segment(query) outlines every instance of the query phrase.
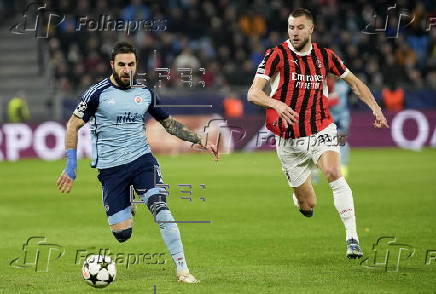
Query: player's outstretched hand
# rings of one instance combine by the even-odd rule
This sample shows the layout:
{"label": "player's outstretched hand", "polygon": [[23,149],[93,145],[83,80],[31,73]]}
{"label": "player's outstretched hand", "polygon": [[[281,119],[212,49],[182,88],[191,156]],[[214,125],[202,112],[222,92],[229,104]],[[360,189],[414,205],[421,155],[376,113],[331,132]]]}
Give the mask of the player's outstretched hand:
{"label": "player's outstretched hand", "polygon": [[217,161],[220,159],[218,149],[216,145],[212,144],[207,144],[200,143],[202,144],[195,144],[192,146],[196,149],[198,149],[202,150],[207,151],[213,155],[216,162]]}
{"label": "player's outstretched hand", "polygon": [[274,99],[274,103],[273,107],[279,115],[283,120],[283,125],[286,129],[289,125],[292,125],[298,123],[299,114],[296,112],[286,104],[280,101]]}
{"label": "player's outstretched hand", "polygon": [[68,193],[70,192],[74,182],[75,181],[71,178],[63,171],[59,177],[57,181],[57,186],[61,193]]}
{"label": "player's outstretched hand", "polygon": [[212,154],[213,154],[215,161],[218,161],[220,159],[218,149],[216,145],[212,144],[206,144],[205,149],[206,147],[206,150]]}
{"label": "player's outstretched hand", "polygon": [[389,126],[386,119],[381,110],[382,109],[376,109],[378,110],[373,111],[374,117],[375,115],[375,120],[373,124],[375,128],[381,128],[386,127],[384,128],[389,128]]}

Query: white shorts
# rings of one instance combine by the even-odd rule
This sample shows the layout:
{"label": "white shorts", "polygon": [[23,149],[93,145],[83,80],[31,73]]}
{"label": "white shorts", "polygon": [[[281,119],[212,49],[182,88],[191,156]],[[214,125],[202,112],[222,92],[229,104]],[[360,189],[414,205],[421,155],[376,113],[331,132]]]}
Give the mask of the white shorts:
{"label": "white shorts", "polygon": [[286,139],[276,135],[276,149],[279,160],[280,159],[283,171],[287,177],[289,186],[294,187],[301,186],[306,180],[311,173],[312,169],[316,169],[318,160],[323,153],[327,151],[334,151],[340,154],[340,148],[338,140],[337,129],[336,125],[333,123],[323,130],[315,134],[309,136],[292,139]]}

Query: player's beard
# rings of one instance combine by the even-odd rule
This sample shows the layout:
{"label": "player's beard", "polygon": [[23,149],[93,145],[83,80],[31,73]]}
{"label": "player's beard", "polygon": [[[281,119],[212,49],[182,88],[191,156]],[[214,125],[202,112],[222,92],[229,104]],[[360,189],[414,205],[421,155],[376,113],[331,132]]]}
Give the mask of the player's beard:
{"label": "player's beard", "polygon": [[300,46],[296,47],[293,43],[294,48],[298,51],[300,51],[305,47],[309,40],[309,38],[307,38],[303,41],[305,42],[302,42]]}
{"label": "player's beard", "polygon": [[[113,74],[114,80],[116,81],[120,88],[125,89],[131,88],[130,87],[130,79],[127,82],[123,81],[118,73],[114,71]],[[135,79],[136,73],[133,73],[133,76],[131,78],[133,80]],[[123,77],[128,77],[131,75],[123,75]]]}

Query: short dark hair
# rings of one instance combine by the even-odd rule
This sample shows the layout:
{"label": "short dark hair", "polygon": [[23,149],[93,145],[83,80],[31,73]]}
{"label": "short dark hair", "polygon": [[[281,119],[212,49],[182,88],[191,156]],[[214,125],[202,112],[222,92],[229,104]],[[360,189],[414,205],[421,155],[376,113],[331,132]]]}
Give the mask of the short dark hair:
{"label": "short dark hair", "polygon": [[131,44],[128,42],[117,42],[112,51],[111,60],[114,61],[116,55],[119,54],[132,53],[136,56],[134,57],[137,58],[136,48]]}
{"label": "short dark hair", "polygon": [[309,19],[313,22],[314,20],[313,16],[310,10],[303,8],[298,8],[291,12],[289,16],[296,17],[304,16]]}

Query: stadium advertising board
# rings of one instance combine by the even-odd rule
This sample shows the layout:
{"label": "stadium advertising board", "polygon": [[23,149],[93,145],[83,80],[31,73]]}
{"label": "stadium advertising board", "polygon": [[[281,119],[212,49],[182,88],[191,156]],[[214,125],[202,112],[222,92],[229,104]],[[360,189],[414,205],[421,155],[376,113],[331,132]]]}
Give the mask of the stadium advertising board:
{"label": "stadium advertising board", "polygon": [[[376,129],[371,126],[373,118],[369,112],[356,112],[352,114],[352,121],[350,129],[350,134],[347,140],[352,147],[398,147],[418,150],[424,147],[436,147],[436,111],[427,111],[408,110],[396,113],[387,113],[390,129]],[[264,127],[264,115],[247,116],[240,119],[225,119],[217,115],[198,115],[194,116],[184,115],[175,117],[195,131],[207,133],[209,140],[216,142],[220,140],[220,152],[225,153],[236,151],[269,150],[274,148],[274,136]],[[0,125],[0,160],[8,160],[12,161],[24,158],[38,158],[46,160],[54,160],[62,158],[64,154],[65,125],[54,121],[50,121],[39,124],[6,124]],[[189,142],[184,142],[169,134],[160,132],[162,127],[155,120],[150,120],[147,127],[149,142],[154,152],[174,154],[193,151]],[[86,158],[91,156],[91,138],[88,124],[79,131],[78,158]]]}

